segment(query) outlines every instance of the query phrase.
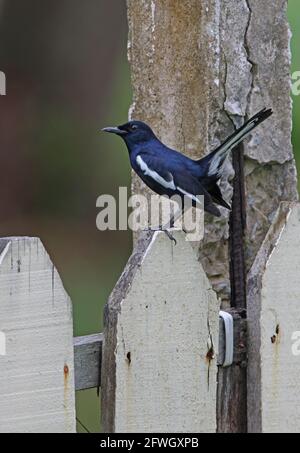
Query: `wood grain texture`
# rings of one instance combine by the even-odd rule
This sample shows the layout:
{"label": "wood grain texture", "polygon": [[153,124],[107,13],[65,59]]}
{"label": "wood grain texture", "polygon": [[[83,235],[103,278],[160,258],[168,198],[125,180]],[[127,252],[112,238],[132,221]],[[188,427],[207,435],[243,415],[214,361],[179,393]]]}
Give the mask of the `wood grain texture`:
{"label": "wood grain texture", "polygon": [[99,387],[100,383],[101,360],[103,336],[101,333],[97,334],[79,337],[74,337],[74,358],[75,380],[75,390],[80,390]]}
{"label": "wood grain texture", "polygon": [[219,304],[204,272],[197,260],[190,244],[186,241],[183,233],[175,232],[177,243],[176,247],[163,232],[156,232],[149,240],[138,244],[106,307],[103,352],[102,381],[102,400],[103,428],[105,432],[216,432],[216,384],[219,313]]}
{"label": "wood grain texture", "polygon": [[59,276],[40,240],[36,238],[10,238],[0,241],[0,330],[6,334],[6,356],[0,356],[0,432],[75,432],[75,409],[74,386],[72,310],[70,300],[64,289]]}
{"label": "wood grain texture", "polygon": [[249,354],[248,377],[248,412],[249,432],[256,432],[272,433],[281,432],[300,432],[300,396],[299,389],[300,361],[299,356],[293,354],[292,348],[293,344],[292,336],[294,332],[299,331],[300,321],[299,299],[300,291],[300,203],[283,203],[280,208],[264,242],[251,269],[248,280]]}

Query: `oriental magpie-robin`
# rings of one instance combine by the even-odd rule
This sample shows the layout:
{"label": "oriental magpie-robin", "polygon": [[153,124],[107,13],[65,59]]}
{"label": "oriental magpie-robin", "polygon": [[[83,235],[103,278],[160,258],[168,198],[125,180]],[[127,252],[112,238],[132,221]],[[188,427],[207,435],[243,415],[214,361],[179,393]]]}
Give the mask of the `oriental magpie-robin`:
{"label": "oriental magpie-robin", "polygon": [[272,109],[263,109],[246,122],[213,151],[199,160],[193,160],[175,150],[169,148],[160,141],[148,125],[140,121],[132,121],[117,127],[108,127],[101,130],[121,136],[128,148],[131,166],[148,187],[158,194],[168,196],[179,195],[184,203],[184,196],[189,197],[192,201],[193,206],[197,206],[198,201],[197,196],[202,195],[204,199],[204,210],[217,217],[222,216],[216,204],[222,206],[230,210],[230,206],[223,198],[218,182],[221,178],[225,160],[231,151],[262,122],[272,115]]}

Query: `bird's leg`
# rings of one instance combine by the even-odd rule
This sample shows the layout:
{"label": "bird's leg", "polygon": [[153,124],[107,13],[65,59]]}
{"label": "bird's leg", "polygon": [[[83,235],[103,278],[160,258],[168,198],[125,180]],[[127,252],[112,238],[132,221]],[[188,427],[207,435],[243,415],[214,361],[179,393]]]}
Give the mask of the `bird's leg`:
{"label": "bird's leg", "polygon": [[168,229],[168,227],[173,229],[175,221],[175,216],[173,215],[168,223],[164,225],[161,225],[161,230],[164,231],[164,232],[170,240],[174,241],[174,244],[177,245],[177,242],[173,235],[172,235]]}
{"label": "bird's leg", "polygon": [[[161,225],[160,225],[156,227],[151,227],[151,226],[145,229],[147,231],[163,231],[167,236],[170,240],[174,241],[174,242],[176,246],[177,242],[173,235],[171,234],[169,230],[165,228],[166,224],[165,226]],[[167,226],[169,224],[168,222]]]}
{"label": "bird's leg", "polygon": [[170,231],[166,229],[162,229],[162,230],[167,236],[171,241],[174,241],[174,244],[177,245],[177,242],[175,238],[170,232]]}
{"label": "bird's leg", "polygon": [[[182,215],[184,211],[181,209],[179,209],[171,218],[169,222],[166,224],[161,226],[161,230],[165,232],[165,233],[169,238],[169,239],[174,241],[176,246],[177,242],[173,235],[168,231],[168,227],[170,228],[174,228],[175,223]],[[185,233],[186,233],[185,229],[183,228],[182,228]]]}
{"label": "bird's leg", "polygon": [[[169,222],[163,226],[162,225],[162,229],[167,229],[168,225],[169,227],[170,228],[174,228],[175,223],[184,213],[184,209],[179,209],[171,218]],[[184,233],[188,233],[187,232],[182,225],[182,230]]]}
{"label": "bird's leg", "polygon": [[[167,236],[167,237],[175,243],[176,246],[177,242],[173,235],[170,233],[169,229],[174,227],[175,222],[180,218],[184,211],[180,209],[175,213],[167,223],[163,225],[159,225],[158,227],[148,227],[147,230],[150,231],[163,231]],[[187,233],[185,229],[183,227],[182,230],[186,233]]]}

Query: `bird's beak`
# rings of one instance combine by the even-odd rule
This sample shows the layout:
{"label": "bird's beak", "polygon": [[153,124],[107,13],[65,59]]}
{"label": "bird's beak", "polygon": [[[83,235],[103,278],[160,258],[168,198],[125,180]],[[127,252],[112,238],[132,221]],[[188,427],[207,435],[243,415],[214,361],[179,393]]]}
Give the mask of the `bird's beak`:
{"label": "bird's beak", "polygon": [[113,133],[119,135],[126,135],[127,133],[128,132],[117,127],[107,127],[102,129],[103,132]]}

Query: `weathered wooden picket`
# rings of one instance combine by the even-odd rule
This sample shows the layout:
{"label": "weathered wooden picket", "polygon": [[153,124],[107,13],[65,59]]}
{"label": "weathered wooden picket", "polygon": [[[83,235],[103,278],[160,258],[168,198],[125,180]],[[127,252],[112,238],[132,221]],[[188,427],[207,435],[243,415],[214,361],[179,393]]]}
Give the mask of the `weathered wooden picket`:
{"label": "weathered wooden picket", "polygon": [[[176,231],[177,246],[161,232],[136,236],[133,253],[105,308],[104,333],[73,339],[71,304],[54,265],[38,238],[8,238],[0,240],[0,432],[75,432],[75,391],[101,386],[103,431],[111,432],[300,432],[300,393],[298,389],[300,370],[300,206],[297,200],[296,169],[290,140],[291,126],[289,29],[286,18],[286,2],[281,0],[248,1],[220,0],[128,0],[129,34],[129,50],[134,98],[130,114],[149,123],[167,144],[181,150],[191,157],[198,158],[222,140],[245,118],[265,106],[273,108],[274,114],[269,123],[262,126],[243,147],[234,153],[233,164],[235,175],[233,186],[222,180],[223,191],[229,200],[233,190],[232,214],[207,221],[204,239],[199,245],[187,242],[183,232]],[[133,194],[146,193],[145,186],[133,177]]]}
{"label": "weathered wooden picket", "polygon": [[4,336],[6,345],[4,355],[0,356],[0,432],[55,431],[75,431],[74,370],[73,345],[73,326],[71,302],[63,287],[59,276],[40,240],[35,238],[0,239],[0,330]]}

